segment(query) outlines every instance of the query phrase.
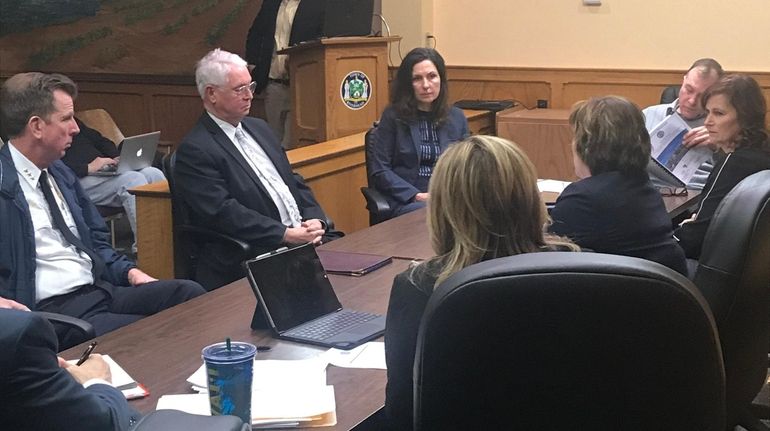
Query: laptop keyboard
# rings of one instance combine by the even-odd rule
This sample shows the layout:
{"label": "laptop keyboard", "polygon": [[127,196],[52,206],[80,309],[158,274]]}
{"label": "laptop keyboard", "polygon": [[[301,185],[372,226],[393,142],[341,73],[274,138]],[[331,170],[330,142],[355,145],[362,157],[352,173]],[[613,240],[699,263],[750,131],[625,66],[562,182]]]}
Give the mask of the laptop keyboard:
{"label": "laptop keyboard", "polygon": [[293,329],[283,334],[312,340],[321,341],[340,333],[348,328],[376,319],[380,315],[348,310],[344,310],[331,314],[312,322]]}

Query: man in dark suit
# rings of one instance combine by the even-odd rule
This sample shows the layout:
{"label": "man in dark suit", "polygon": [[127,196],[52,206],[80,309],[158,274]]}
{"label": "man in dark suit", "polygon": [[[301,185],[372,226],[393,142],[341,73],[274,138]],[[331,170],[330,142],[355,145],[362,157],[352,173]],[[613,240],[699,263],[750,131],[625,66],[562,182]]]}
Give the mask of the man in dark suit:
{"label": "man in dark suit", "polygon": [[[293,174],[285,152],[266,123],[258,119],[247,117],[253,97],[254,86],[245,61],[237,55],[216,48],[199,61],[196,71],[196,83],[206,111],[183,140],[176,153],[175,182],[179,196],[191,211],[192,223],[247,242],[260,254],[285,245],[292,245],[310,242],[318,244],[342,235],[335,231],[327,232],[326,216],[310,190],[299,175]],[[235,256],[222,244],[212,243],[201,248],[198,259],[196,279],[208,289],[213,289],[243,277],[244,272]]]}
{"label": "man in dark suit", "polygon": [[80,366],[71,365],[56,357],[57,339],[52,326],[43,318],[27,311],[8,309],[11,301],[0,299],[0,423],[3,429],[14,430],[74,430],[89,431],[126,430],[138,420],[138,413],[131,409],[122,393],[110,384],[111,378],[109,367],[100,355],[94,354]]}
{"label": "man in dark suit", "polygon": [[[5,81],[0,92],[0,108],[2,124],[10,139],[0,150],[0,297],[18,302],[31,309],[64,314],[90,321],[97,336],[205,293],[197,283],[186,280],[159,281],[137,268],[135,263],[113,249],[109,240],[109,232],[102,218],[81,187],[74,173],[59,160],[79,130],[74,118],[74,99],[77,94],[77,86],[63,74],[19,73]],[[65,346],[72,340],[60,338]]]}
{"label": "man in dark suit", "polygon": [[264,0],[259,11],[248,33],[246,43],[246,57],[253,79],[256,84],[256,94],[264,91],[267,122],[285,149],[291,144],[290,129],[290,109],[291,105],[286,55],[277,55],[278,51],[305,41],[321,38],[324,13],[325,2],[320,0]]}

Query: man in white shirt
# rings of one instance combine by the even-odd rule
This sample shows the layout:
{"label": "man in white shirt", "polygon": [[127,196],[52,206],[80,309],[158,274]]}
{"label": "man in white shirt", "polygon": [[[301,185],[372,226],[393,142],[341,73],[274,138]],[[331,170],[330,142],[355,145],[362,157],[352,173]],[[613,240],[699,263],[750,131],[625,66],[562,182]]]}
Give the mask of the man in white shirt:
{"label": "man in white shirt", "polygon": [[[237,55],[217,49],[208,53],[197,65],[196,82],[205,110],[198,122],[182,141],[176,153],[174,177],[179,204],[189,206],[192,223],[249,243],[257,255],[283,246],[311,242],[316,244],[341,236],[340,232],[326,230],[326,215],[301,177],[293,173],[285,153],[268,125],[263,120],[248,117],[255,85],[251,78],[245,61]],[[208,291],[245,276],[240,260],[226,244],[214,241],[201,247],[196,266],[196,278]]]}
{"label": "man in white shirt", "polygon": [[[683,81],[678,93],[678,97],[673,103],[656,105],[644,108],[645,124],[648,131],[652,131],[658,124],[670,115],[679,115],[691,129],[684,137],[683,144],[689,147],[700,145],[710,145],[708,130],[704,127],[705,115],[705,110],[701,102],[703,94],[724,75],[724,71],[718,62],[710,58],[703,58],[694,62],[683,77]],[[709,160],[704,162],[689,183],[687,188],[696,189],[702,189],[714,163]]]}
{"label": "man in white shirt", "polygon": [[319,38],[322,34],[322,20],[325,2],[320,0],[264,0],[260,9],[248,33],[246,43],[246,57],[252,77],[256,84],[256,94],[264,91],[266,120],[284,148],[289,148],[292,142],[290,134],[291,128],[291,105],[286,55],[277,55],[278,51],[302,42]]}
{"label": "man in white shirt", "polygon": [[[87,197],[73,172],[59,160],[79,130],[74,118],[74,101],[78,87],[64,75],[32,72],[14,75],[4,83],[0,92],[0,109],[4,130],[9,137],[8,143],[0,149],[0,297],[22,304],[29,309],[59,313],[83,319],[91,323],[97,336],[204,293],[199,284],[185,280],[159,281],[137,268],[134,262],[119,254],[111,247],[107,227],[95,207]],[[70,343],[62,330],[59,334],[64,346]]]}

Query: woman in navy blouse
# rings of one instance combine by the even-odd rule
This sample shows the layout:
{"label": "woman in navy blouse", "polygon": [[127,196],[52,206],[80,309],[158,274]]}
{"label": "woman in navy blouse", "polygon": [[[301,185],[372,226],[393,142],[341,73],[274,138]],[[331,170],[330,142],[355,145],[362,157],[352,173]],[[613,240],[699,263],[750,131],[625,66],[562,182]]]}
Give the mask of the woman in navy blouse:
{"label": "woman in navy blouse", "polygon": [[428,184],[437,160],[451,143],[463,139],[469,135],[467,121],[462,111],[449,105],[445,63],[439,52],[429,48],[416,48],[409,52],[402,61],[393,84],[391,103],[383,113],[375,133],[375,157],[371,164],[372,170],[371,174],[376,189],[385,195],[392,209],[392,218],[424,206],[429,197]]}
{"label": "woman in navy blouse", "polygon": [[651,184],[646,169],[651,154],[651,144],[641,111],[627,99],[615,96],[606,96],[578,103],[572,110],[569,121],[574,133],[573,146],[573,158],[576,175],[582,179],[569,185],[558,198],[551,214],[552,219],[551,232],[568,237],[583,248],[598,252],[643,258],[663,264],[687,276],[686,260],[683,252],[673,237],[672,225],[659,192]]}

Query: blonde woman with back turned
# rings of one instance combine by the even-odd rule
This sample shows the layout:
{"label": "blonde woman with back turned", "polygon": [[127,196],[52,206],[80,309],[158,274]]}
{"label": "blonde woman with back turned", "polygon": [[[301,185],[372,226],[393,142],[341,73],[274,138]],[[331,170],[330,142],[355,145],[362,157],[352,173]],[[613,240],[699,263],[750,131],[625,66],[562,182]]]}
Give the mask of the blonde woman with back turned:
{"label": "blonde woman with back turned", "polygon": [[543,229],[548,217],[537,187],[537,178],[533,164],[517,145],[504,139],[490,136],[472,136],[450,147],[438,161],[429,185],[428,224],[432,246],[436,256],[414,266],[395,278],[388,309],[385,339],[388,380],[386,395],[386,411],[391,429],[406,430],[412,429],[412,372],[418,327],[427,302],[435,287],[451,275],[475,263],[516,254],[557,250],[578,250],[577,246],[567,240],[545,234]]}

